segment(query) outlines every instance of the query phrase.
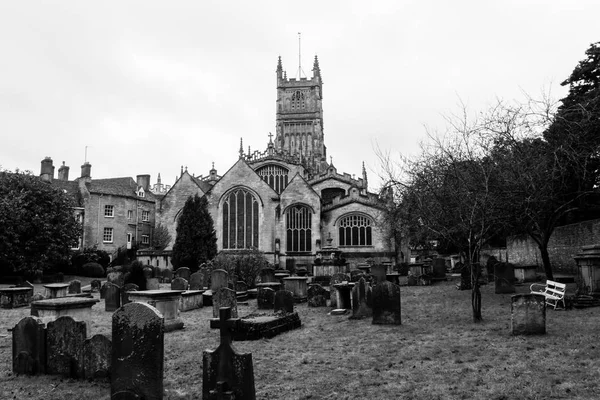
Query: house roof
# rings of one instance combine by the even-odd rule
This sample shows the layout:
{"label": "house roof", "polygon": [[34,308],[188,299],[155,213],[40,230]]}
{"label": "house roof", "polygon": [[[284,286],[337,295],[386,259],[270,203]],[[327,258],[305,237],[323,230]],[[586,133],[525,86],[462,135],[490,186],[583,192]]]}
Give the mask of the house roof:
{"label": "house roof", "polygon": [[127,197],[131,197],[151,202],[155,201],[155,195],[149,190],[145,192],[145,197],[141,198],[137,196],[137,191],[138,187],[136,182],[130,177],[124,177],[121,178],[93,179],[87,186],[90,193],[95,193]]}

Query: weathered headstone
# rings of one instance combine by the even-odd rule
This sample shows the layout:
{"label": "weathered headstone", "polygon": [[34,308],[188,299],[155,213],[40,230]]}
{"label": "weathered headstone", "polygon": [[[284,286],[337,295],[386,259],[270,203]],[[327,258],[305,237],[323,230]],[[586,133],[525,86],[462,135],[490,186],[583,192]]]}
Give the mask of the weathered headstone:
{"label": "weathered headstone", "polygon": [[91,292],[99,292],[102,284],[100,280],[95,279],[90,282]]}
{"label": "weathered headstone", "polygon": [[166,283],[170,283],[172,279],[173,275],[173,274],[172,270],[168,269],[166,269],[162,271],[163,282]]}
{"label": "weathered headstone", "polygon": [[146,280],[146,290],[159,290],[160,288],[159,279],[157,278],[151,278]]}
{"label": "weathered headstone", "polygon": [[25,374],[32,375],[45,373],[46,361],[46,332],[45,327],[41,320],[35,317],[25,317],[19,321],[12,331],[12,345],[13,373],[18,374]]}
{"label": "weathered headstone", "polygon": [[128,291],[138,291],[139,289],[138,285],[131,283],[129,283],[124,285],[120,288],[121,298],[121,306],[130,303]]}
{"label": "weathered headstone", "polygon": [[262,268],[259,275],[261,283],[275,282],[275,270],[272,268]]}
{"label": "weathered headstone", "polygon": [[105,299],[106,291],[107,286],[106,286],[108,282],[105,282],[101,285],[100,290],[100,299]]}
{"label": "weathered headstone", "polygon": [[204,286],[204,275],[199,271],[192,274],[191,273],[189,284],[189,290],[202,290]]}
{"label": "weathered headstone", "polygon": [[171,290],[188,290],[188,281],[185,279],[181,277],[177,277],[171,281]]}
{"label": "weathered headstone", "polygon": [[355,285],[352,289],[352,313],[351,319],[360,319],[370,317],[372,317],[373,313],[372,304],[372,290],[371,288],[362,277]]}
{"label": "weathered headstone", "polygon": [[218,289],[224,287],[228,287],[228,275],[229,275],[227,271],[220,269],[216,269],[212,271],[211,276],[211,285],[210,289],[211,289],[213,293]]}
{"label": "weathered headstone", "polygon": [[132,302],[120,308],[112,317],[112,330],[111,385],[111,399],[135,399],[158,400],[163,398],[164,348],[164,326],[163,317],[157,309],[145,303]]}
{"label": "weathered headstone", "polygon": [[444,279],[446,276],[446,266],[445,259],[439,257],[432,260],[432,270],[433,278],[438,279]]}
{"label": "weathered headstone", "polygon": [[515,288],[514,283],[515,277],[514,272],[514,268],[512,264],[503,262],[502,263],[498,263],[494,264],[494,269],[495,291],[496,294],[511,293],[515,293]]}
{"label": "weathered headstone", "polygon": [[81,281],[77,280],[73,280],[69,282],[68,291],[69,294],[76,294],[81,293]]}
{"label": "weathered headstone", "polygon": [[329,292],[319,284],[313,284],[308,287],[307,293],[308,301],[308,307],[325,307],[327,304],[327,300],[329,297]]}
{"label": "weathered headstone", "polygon": [[116,272],[109,272],[107,275],[107,282],[113,283],[114,284],[120,287],[124,284],[124,274],[120,271]]}
{"label": "weathered headstone", "polygon": [[224,287],[222,287],[213,293],[213,317],[218,319],[219,315],[219,309],[222,308],[227,307],[231,309],[231,314],[233,318],[238,318],[237,301],[236,293],[234,290]]}
{"label": "weathered headstone", "polygon": [[105,287],[105,311],[113,312],[119,308],[121,304],[121,300],[120,287],[110,282],[107,282],[104,287]]}
{"label": "weathered headstone", "polygon": [[373,313],[372,324],[401,324],[401,303],[400,286],[394,284],[390,282],[386,281],[378,284],[374,287],[372,295]]}
{"label": "weathered headstone", "polygon": [[287,290],[280,290],[275,292],[274,301],[274,312],[278,312],[293,313],[294,311],[294,297],[292,292]]}
{"label": "weathered headstone", "polygon": [[112,344],[110,339],[104,335],[100,334],[93,335],[93,337],[86,339],[83,345],[83,355],[82,359],[83,379],[96,380],[107,379],[110,375],[112,351]]}
{"label": "weathered headstone", "polygon": [[219,311],[221,344],[215,351],[207,350],[203,351],[203,399],[221,399],[252,400],[256,399],[252,359],[252,354],[248,353],[244,354],[239,353],[231,344],[231,331],[239,323],[239,319],[231,318],[231,309],[223,308]]}
{"label": "weathered headstone", "polygon": [[274,301],[275,290],[269,287],[259,287],[257,294],[257,309],[273,309]]}
{"label": "weathered headstone", "polygon": [[177,277],[179,277],[184,279],[187,281],[189,281],[190,280],[191,272],[189,268],[185,267],[180,267],[182,268],[178,268],[175,273]]}
{"label": "weathered headstone", "polygon": [[371,265],[371,275],[373,276],[374,280],[374,284],[377,284],[386,280],[387,267],[381,264]]}
{"label": "weathered headstone", "polygon": [[83,347],[87,331],[87,324],[83,321],[75,321],[71,316],[63,316],[47,324],[47,340],[46,338],[47,364],[46,366],[48,374],[59,374],[65,377],[74,378],[80,378],[83,376],[82,361]]}
{"label": "weathered headstone", "polygon": [[511,331],[513,335],[521,335],[542,334],[546,334],[546,305],[545,296],[541,294],[519,294],[511,296]]}

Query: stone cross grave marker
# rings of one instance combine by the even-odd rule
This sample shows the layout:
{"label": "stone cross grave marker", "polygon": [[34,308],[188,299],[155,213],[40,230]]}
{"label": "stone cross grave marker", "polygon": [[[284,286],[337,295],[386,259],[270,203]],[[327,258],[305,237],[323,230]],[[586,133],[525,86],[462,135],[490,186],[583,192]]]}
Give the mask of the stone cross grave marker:
{"label": "stone cross grave marker", "polygon": [[372,304],[372,290],[370,286],[366,282],[364,278],[361,278],[355,285],[352,289],[351,295],[352,297],[352,314],[351,319],[360,319],[370,317],[372,317],[373,313]]}
{"label": "stone cross grave marker", "polygon": [[327,303],[327,300],[329,296],[329,292],[320,285],[318,284],[313,284],[308,287],[307,293],[308,301],[308,307],[325,307]]}
{"label": "stone cross grave marker", "polygon": [[85,340],[83,347],[83,378],[90,380],[99,380],[109,378],[110,374],[112,347],[111,339],[101,334],[97,334],[92,337]]}
{"label": "stone cross grave marker", "polygon": [[120,287],[108,281],[105,285],[105,311],[112,312],[116,310],[121,306],[121,302]]}
{"label": "stone cross grave marker", "polygon": [[132,302],[120,308],[112,317],[112,336],[111,373],[111,399],[134,399],[159,400],[163,398],[164,348],[164,319],[161,313],[155,308],[145,303]]}
{"label": "stone cross grave marker", "polygon": [[227,307],[231,309],[230,313],[233,318],[238,318],[237,301],[236,292],[233,290],[226,287],[222,287],[215,292],[213,292],[213,317],[218,319],[219,315],[219,309],[222,308]]}
{"label": "stone cross grave marker", "polygon": [[394,284],[388,281],[380,282],[374,287],[372,296],[373,308],[373,324],[401,324],[401,303],[400,286]]}
{"label": "stone cross grave marker", "polygon": [[232,330],[236,328],[239,319],[231,317],[231,309],[226,307],[219,310],[220,344],[216,350],[204,350],[203,355],[203,399],[214,399],[256,400],[255,390],[252,357],[252,353],[239,353],[232,345]]}
{"label": "stone cross grave marker", "polygon": [[75,321],[71,316],[63,316],[47,324],[47,334],[46,345],[47,357],[46,372],[49,374],[59,374],[65,377],[72,378],[83,378],[82,359],[82,352],[87,333],[87,324],[83,321]]}
{"label": "stone cross grave marker", "polygon": [[12,345],[13,373],[18,374],[25,374],[32,375],[45,373],[46,361],[46,330],[44,325],[41,320],[35,317],[25,317],[19,321],[12,330]]}

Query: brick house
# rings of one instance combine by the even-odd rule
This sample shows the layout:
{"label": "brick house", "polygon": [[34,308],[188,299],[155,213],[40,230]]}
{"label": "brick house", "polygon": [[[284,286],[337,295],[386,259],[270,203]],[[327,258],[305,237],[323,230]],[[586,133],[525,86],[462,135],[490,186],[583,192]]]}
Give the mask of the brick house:
{"label": "brick house", "polygon": [[87,162],[81,166],[81,176],[69,182],[69,167],[63,164],[58,171],[58,178],[54,179],[54,168],[52,158],[46,157],[41,163],[41,172],[40,177],[54,186],[59,187],[72,196],[76,204],[74,211],[83,226],[80,242],[80,249],[95,246],[99,249],[106,251],[113,257],[119,249],[147,248],[151,246],[155,220],[155,196],[150,190],[150,175],[138,175],[136,181],[129,177],[101,179],[91,179],[91,164]]}

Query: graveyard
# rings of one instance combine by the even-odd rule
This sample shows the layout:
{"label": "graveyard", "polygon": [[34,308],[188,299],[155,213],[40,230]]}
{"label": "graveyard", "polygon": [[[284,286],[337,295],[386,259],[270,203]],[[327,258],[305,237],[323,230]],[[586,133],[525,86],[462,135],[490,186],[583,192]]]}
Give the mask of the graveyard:
{"label": "graveyard", "polygon": [[[596,378],[600,367],[599,323],[598,307],[546,310],[546,335],[514,336],[511,332],[511,297],[514,293],[496,294],[492,283],[481,286],[483,322],[473,323],[470,290],[456,290],[456,278],[426,286],[406,286],[406,277],[400,279],[401,305],[401,324],[374,324],[371,318],[351,318],[352,312],[331,316],[332,307],[313,307],[307,302],[295,302],[294,309],[301,321],[301,327],[257,340],[232,341],[237,352],[252,354],[256,399],[465,399],[469,398],[508,399],[594,398],[600,397],[600,381]],[[164,399],[201,399],[203,385],[203,351],[216,349],[220,343],[219,330],[210,327],[214,314],[213,307],[206,306],[179,313],[185,328],[164,332],[163,381]],[[75,379],[49,374],[30,376],[13,374],[11,357],[12,335],[8,330],[30,314],[30,307],[0,309],[0,398],[55,399],[73,398],[110,399],[112,385],[106,380]],[[91,307],[91,335],[112,335],[113,312],[107,311],[97,292],[92,294],[97,303]],[[255,298],[236,305],[239,316],[262,313]],[[529,284],[515,286],[516,294],[529,293]],[[84,286],[90,283],[88,278],[68,277],[79,279]],[[41,291],[42,285],[35,284],[34,292]],[[575,289],[572,283],[566,289],[572,293]],[[160,289],[170,289],[169,285],[160,284]]]}

